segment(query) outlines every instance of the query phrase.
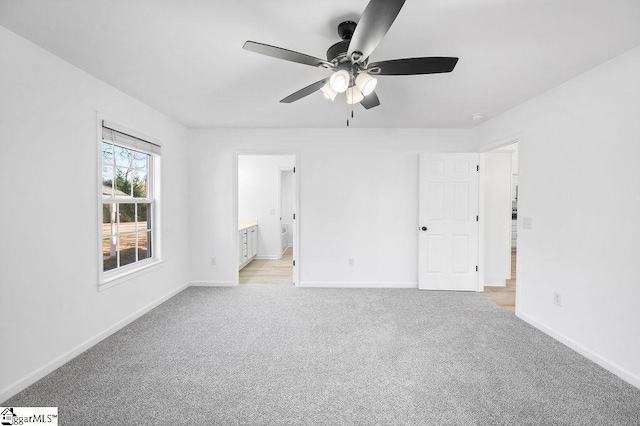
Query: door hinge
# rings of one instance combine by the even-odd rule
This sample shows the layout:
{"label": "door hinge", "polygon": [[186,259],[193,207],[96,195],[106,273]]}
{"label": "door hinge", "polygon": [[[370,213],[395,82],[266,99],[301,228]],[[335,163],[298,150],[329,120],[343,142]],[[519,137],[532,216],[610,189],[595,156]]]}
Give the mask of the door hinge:
{"label": "door hinge", "polygon": [[477,171],[479,171],[479,165],[477,165]]}
{"label": "door hinge", "polygon": [[294,166],[293,171],[294,174],[296,172],[296,168]]}
{"label": "door hinge", "polygon": [[476,216],[476,222],[480,221],[479,220],[479,216],[477,214]]}
{"label": "door hinge", "polygon": [[296,264],[295,260],[293,260],[293,266],[297,265]]}
{"label": "door hinge", "polygon": [[476,272],[478,272],[478,268],[477,264],[475,268]]}
{"label": "door hinge", "polygon": [[293,220],[295,220],[295,216],[296,216],[294,212],[293,214]]}

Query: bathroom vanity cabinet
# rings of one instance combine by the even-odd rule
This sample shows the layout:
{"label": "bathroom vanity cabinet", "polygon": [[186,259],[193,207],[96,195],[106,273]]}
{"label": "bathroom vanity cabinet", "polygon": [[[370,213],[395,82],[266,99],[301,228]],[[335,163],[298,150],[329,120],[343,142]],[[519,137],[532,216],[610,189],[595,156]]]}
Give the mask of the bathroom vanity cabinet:
{"label": "bathroom vanity cabinet", "polygon": [[258,227],[256,222],[239,222],[238,236],[239,246],[239,269],[241,269],[253,260],[257,256],[258,246]]}

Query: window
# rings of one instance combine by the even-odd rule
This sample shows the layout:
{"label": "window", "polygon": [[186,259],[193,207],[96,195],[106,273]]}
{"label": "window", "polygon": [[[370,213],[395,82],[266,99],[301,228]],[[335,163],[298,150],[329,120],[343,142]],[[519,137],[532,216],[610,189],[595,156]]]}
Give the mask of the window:
{"label": "window", "polygon": [[154,196],[157,184],[154,178],[155,166],[159,159],[161,146],[123,132],[121,127],[103,121],[102,128],[101,151],[101,205],[102,209],[100,229],[102,253],[102,283],[125,272],[136,270],[156,259],[156,204]]}

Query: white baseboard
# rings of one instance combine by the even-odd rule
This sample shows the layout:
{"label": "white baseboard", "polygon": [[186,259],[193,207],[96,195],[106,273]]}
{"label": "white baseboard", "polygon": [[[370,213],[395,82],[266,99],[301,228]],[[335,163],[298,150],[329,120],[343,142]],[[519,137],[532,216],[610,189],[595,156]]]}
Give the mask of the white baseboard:
{"label": "white baseboard", "polygon": [[187,288],[189,284],[185,283],[118,322],[80,344],[31,373],[16,381],[0,391],[0,402],[4,402],[26,388],[44,377],[98,343],[121,329],[164,302]]}
{"label": "white baseboard", "polygon": [[237,285],[231,282],[223,281],[193,281],[188,284],[189,286],[198,287],[233,287]]}
{"label": "white baseboard", "polygon": [[611,361],[603,357],[578,343],[570,338],[539,322],[521,311],[517,311],[516,315],[520,318],[534,327],[564,344],[585,357],[639,389],[640,389],[640,377]]}
{"label": "white baseboard", "polygon": [[253,259],[264,260],[276,260],[281,259],[281,256],[275,255],[258,255]]}
{"label": "white baseboard", "polygon": [[333,288],[411,288],[415,289],[419,287],[417,282],[301,282],[298,287],[310,287]]}

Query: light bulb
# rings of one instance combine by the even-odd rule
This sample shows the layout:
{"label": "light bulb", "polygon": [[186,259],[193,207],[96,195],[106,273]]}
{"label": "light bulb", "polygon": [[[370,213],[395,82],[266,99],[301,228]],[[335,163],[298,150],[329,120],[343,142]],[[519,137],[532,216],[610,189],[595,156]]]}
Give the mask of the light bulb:
{"label": "light bulb", "polygon": [[357,77],[355,82],[357,86],[361,91],[364,96],[367,96],[373,92],[377,84],[377,79],[373,77],[366,73],[360,73]]}
{"label": "light bulb", "polygon": [[331,87],[330,83],[327,83],[320,89],[323,93],[324,97],[332,101],[334,100],[337,95],[337,92]]}
{"label": "light bulb", "polygon": [[347,104],[355,104],[360,102],[364,99],[364,95],[363,94],[357,86],[352,86],[346,90],[346,100]]}
{"label": "light bulb", "polygon": [[330,78],[330,86],[335,92],[340,93],[345,92],[349,86],[350,80],[350,74],[345,70],[339,70],[333,74]]}

